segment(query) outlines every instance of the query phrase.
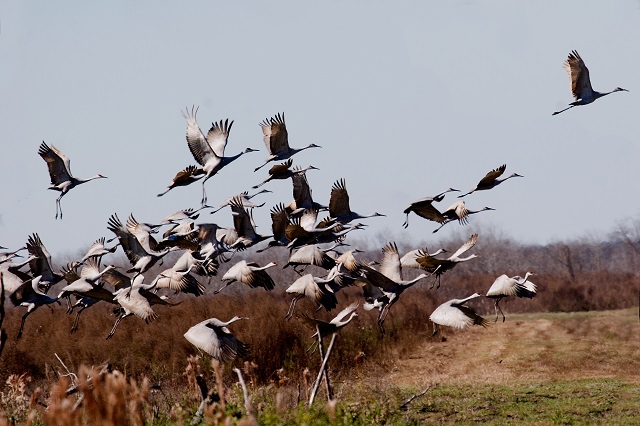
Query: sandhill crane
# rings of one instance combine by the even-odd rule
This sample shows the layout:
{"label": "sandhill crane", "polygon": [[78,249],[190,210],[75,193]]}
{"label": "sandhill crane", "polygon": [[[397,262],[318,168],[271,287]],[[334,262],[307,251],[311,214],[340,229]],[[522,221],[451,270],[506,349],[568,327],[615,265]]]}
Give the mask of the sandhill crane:
{"label": "sandhill crane", "polygon": [[256,262],[248,262],[245,260],[241,260],[231,267],[222,277],[222,281],[228,281],[224,286],[214,292],[216,295],[228,286],[237,281],[247,285],[252,288],[261,287],[267,290],[272,290],[275,288],[275,284],[273,280],[266,271],[269,268],[276,266],[276,262],[271,262],[261,267]]}
{"label": "sandhill crane", "polygon": [[203,321],[191,327],[184,335],[187,340],[197,348],[205,352],[222,363],[233,359],[238,356],[242,358],[249,354],[249,346],[237,339],[227,327],[234,322],[245,318],[236,316],[226,322],[224,322],[216,318],[211,318]]}
{"label": "sandhill crane", "polygon": [[440,288],[440,278],[443,273],[454,268],[458,263],[470,260],[479,256],[472,254],[464,258],[459,257],[470,249],[477,243],[478,234],[476,233],[471,236],[469,240],[465,242],[462,246],[447,259],[439,259],[430,255],[424,251],[420,253],[416,260],[421,266],[421,268],[431,274],[435,274],[438,284],[437,288]]}
{"label": "sandhill crane", "polygon": [[217,257],[228,250],[228,245],[235,243],[238,238],[237,232],[231,229],[223,228],[214,223],[198,224],[198,233],[197,238],[200,245],[199,253],[202,259],[201,262],[216,261]]}
{"label": "sandhill crane", "polygon": [[0,271],[4,276],[4,287],[6,295],[11,295],[24,285],[24,283],[32,278],[29,274],[20,270],[23,267],[28,264],[37,257],[32,255],[20,262],[15,262],[7,261],[1,264],[0,265]]}
{"label": "sandhill crane", "polygon": [[287,159],[299,152],[306,149],[320,146],[312,143],[302,148],[290,148],[288,141],[288,134],[283,113],[281,114],[277,113],[274,117],[265,119],[260,125],[263,133],[263,138],[266,148],[270,155],[265,159],[265,163],[254,169],[256,171],[263,167],[271,161],[278,161]]}
{"label": "sandhill crane", "polygon": [[191,111],[187,110],[183,115],[187,122],[187,128],[186,137],[188,146],[194,158],[202,167],[206,175],[202,180],[202,197],[201,204],[205,206],[207,199],[205,188],[205,184],[207,180],[219,172],[220,170],[246,153],[258,151],[252,148],[247,148],[238,154],[228,157],[224,155],[233,121],[225,120],[213,124],[206,136],[203,133],[199,127],[196,120],[197,108],[192,107]]}
{"label": "sandhill crane", "polygon": [[472,193],[476,191],[483,190],[487,190],[491,189],[505,181],[511,178],[516,177],[524,177],[516,173],[514,173],[507,177],[503,179],[499,179],[502,175],[506,169],[506,164],[504,164],[497,168],[492,170],[485,175],[479,182],[475,188],[464,194],[457,197],[461,198]]}
{"label": "sandhill crane", "polygon": [[165,245],[169,243],[169,241],[174,241],[180,238],[190,237],[198,232],[195,225],[195,221],[191,219],[187,219],[179,222],[171,223],[171,227],[164,232],[162,236],[165,241]]}
{"label": "sandhill crane", "polygon": [[452,299],[442,304],[430,315],[429,319],[433,322],[434,328],[433,335],[437,334],[438,330],[438,325],[443,325],[461,329],[474,325],[480,325],[486,328],[489,324],[488,321],[479,315],[472,309],[465,305],[465,303],[482,295],[475,293],[465,299]]}
{"label": "sandhill crane", "polygon": [[206,276],[210,277],[217,275],[217,268],[219,264],[215,258],[211,259],[205,259],[200,252],[187,250],[177,259],[171,269],[183,273],[186,271],[191,271],[201,276]]}
{"label": "sandhill crane", "polygon": [[83,263],[89,259],[94,258],[98,261],[98,266],[100,263],[100,261],[103,256],[110,253],[114,253],[119,245],[119,243],[109,248],[105,247],[105,237],[101,237],[94,242],[83,257],[79,263]]}
{"label": "sandhill crane", "polygon": [[179,210],[169,215],[162,220],[158,225],[163,225],[174,224],[179,223],[185,220],[194,220],[198,218],[200,214],[200,211],[206,208],[212,208],[209,206],[203,206],[197,209],[190,208]]}
{"label": "sandhill crane", "polygon": [[305,209],[301,216],[296,218],[289,218],[289,222],[285,228],[285,235],[289,241],[288,248],[297,247],[312,243],[317,235],[326,231],[330,231],[340,225],[336,222],[325,222],[324,226],[320,227],[316,226],[318,211],[314,209]]}
{"label": "sandhill crane", "polygon": [[353,249],[345,252],[336,258],[336,266],[339,268],[344,267],[350,274],[354,274],[358,272],[360,267],[359,266],[360,262],[355,258],[354,253],[361,253],[364,251],[357,249]]}
{"label": "sandhill crane", "polygon": [[495,280],[486,294],[486,297],[494,299],[494,302],[496,314],[495,323],[498,319],[498,309],[503,317],[503,323],[506,319],[505,316],[500,307],[499,308],[499,303],[504,297],[513,296],[531,298],[535,297],[537,289],[535,284],[529,281],[528,278],[534,274],[528,271],[523,279],[519,276],[509,277],[505,274],[501,275]]}
{"label": "sandhill crane", "polygon": [[[16,257],[23,257],[17,253],[21,251],[26,249],[26,246],[18,249],[14,251],[8,252],[0,252],[0,264],[7,262]],[[5,249],[7,248],[2,248]]]}
{"label": "sandhill crane", "polygon": [[289,215],[283,204],[281,203],[272,208],[270,211],[272,226],[273,240],[269,242],[267,247],[256,251],[260,252],[264,251],[271,247],[278,246],[287,246],[290,242],[286,235],[286,229],[290,222]]}
{"label": "sandhill crane", "polygon": [[302,314],[301,318],[315,329],[317,328],[316,332],[312,337],[318,337],[318,329],[320,334],[320,338],[323,338],[331,334],[336,333],[356,317],[359,315],[355,312],[359,306],[359,302],[354,302],[348,306],[337,314],[333,319],[328,322],[317,318],[311,317],[304,313]]}
{"label": "sandhill crane", "polygon": [[253,219],[253,214],[243,207],[243,202],[239,197],[235,197],[231,203],[231,207],[234,223],[234,228],[239,238],[234,242],[230,244],[230,247],[241,250],[252,246],[262,241],[272,237],[272,235],[261,235],[255,232],[255,223]]}
{"label": "sandhill crane", "polygon": [[156,233],[160,226],[158,223],[157,225],[148,223],[139,222],[131,213],[126,222],[126,229],[135,236],[139,243],[147,252],[151,252],[157,248],[157,243],[151,235],[152,233]]}
{"label": "sandhill crane", "polygon": [[191,294],[198,296],[204,294],[205,288],[194,276],[190,274],[191,270],[195,268],[197,264],[193,263],[185,270],[179,270],[175,269],[175,265],[171,268],[167,268],[158,274],[151,284],[155,286],[155,290],[163,288],[167,288],[176,292],[176,293],[181,292]]}
{"label": "sandhill crane", "polygon": [[336,266],[336,260],[327,254],[327,252],[332,250],[340,243],[336,243],[331,247],[327,249],[322,249],[315,245],[310,245],[301,247],[290,255],[287,263],[283,267],[283,269],[293,265],[295,271],[300,272],[295,268],[300,265],[313,265],[321,267],[328,270]]}
{"label": "sandhill crane", "polygon": [[62,288],[60,293],[58,294],[57,299],[67,298],[68,313],[72,311],[70,297],[73,294],[82,297],[89,297],[89,298],[109,301],[113,301],[113,294],[97,283],[101,276],[111,270],[117,267],[114,265],[109,265],[100,272],[97,260],[88,260],[84,265],[81,271],[79,278]]}
{"label": "sandhill crane", "polygon": [[450,206],[446,210],[441,213],[446,218],[445,222],[441,223],[439,227],[431,232],[435,233],[448,223],[456,220],[462,225],[466,225],[470,222],[468,216],[474,214],[479,213],[485,211],[491,211],[496,209],[489,207],[485,207],[479,210],[469,210],[466,208],[464,200],[459,200]]}
{"label": "sandhill crane", "polygon": [[157,196],[160,197],[166,194],[172,189],[176,187],[189,185],[194,182],[201,179],[205,176],[205,171],[200,167],[190,165],[183,170],[178,172],[173,179],[172,183],[167,187],[168,189],[161,193],[158,193]]}
{"label": "sandhill crane", "polygon": [[144,275],[138,274],[133,280],[129,288],[122,288],[113,293],[114,299],[121,307],[122,312],[117,319],[112,329],[107,337],[108,340],[113,336],[121,320],[129,316],[134,315],[142,319],[147,323],[151,322],[158,317],[151,307],[152,304],[176,305],[166,301],[163,297],[158,296],[151,292],[155,287],[155,284],[144,284]]}
{"label": "sandhill crane", "polygon": [[316,167],[311,165],[303,169],[299,168],[291,168],[292,164],[292,160],[290,159],[285,162],[281,164],[273,166],[269,169],[269,176],[262,182],[252,187],[254,190],[262,186],[268,182],[274,179],[282,180],[290,178],[299,173],[305,173],[309,170],[320,170]]}
{"label": "sandhill crane", "polygon": [[[413,268],[417,269],[421,269],[421,265],[417,262],[417,258],[422,256],[424,253],[428,253],[428,248],[422,249],[415,249],[408,252],[400,258],[401,267]],[[428,254],[428,256],[435,257],[442,253],[447,253],[447,249],[441,248],[436,251]]]}
{"label": "sandhill crane", "polygon": [[629,90],[618,87],[611,91],[603,93],[593,90],[590,80],[589,71],[584,62],[577,51],[573,50],[568,56],[567,60],[563,64],[566,71],[570,77],[571,87],[571,91],[575,101],[569,104],[570,106],[562,110],[554,112],[552,115],[556,115],[574,107],[591,103],[599,98],[611,93]]}
{"label": "sandhill crane", "polygon": [[[101,301],[105,301],[113,304],[117,304],[113,299],[113,294],[102,287],[95,287],[104,293],[98,298],[94,298],[87,296],[81,296],[76,293],[76,302],[68,308],[67,313],[70,315],[77,306],[79,309],[74,318],[70,332],[73,334],[77,331],[80,317],[83,311]],[[61,271],[66,282],[70,285],[81,279],[80,275],[78,274],[77,269],[81,264],[75,261],[67,264]],[[104,275],[116,269],[105,269],[102,275]]]}
{"label": "sandhill crane", "polygon": [[328,210],[328,206],[320,204],[314,201],[312,197],[312,192],[305,171],[299,171],[291,176],[293,188],[293,200],[287,207],[287,211],[290,216],[295,217],[299,216],[305,209],[315,209],[319,211],[323,211]]}
{"label": "sandhill crane", "polygon": [[[108,229],[114,233],[118,239],[126,255],[132,266],[127,272],[135,272],[140,275],[145,272],[164,256],[171,251],[175,249],[174,247],[168,248],[161,251],[151,250],[147,251],[137,237],[132,233],[130,229],[135,229],[135,226],[124,226],[116,214],[113,214],[108,221]],[[148,248],[152,244],[156,244],[152,237],[144,237],[144,232],[138,230],[138,233],[146,239],[145,244]],[[130,219],[134,219],[131,215]]]}
{"label": "sandhill crane", "polygon": [[346,182],[344,178],[335,182],[332,187],[329,205],[329,215],[338,222],[344,224],[348,223],[353,220],[364,218],[386,216],[377,212],[368,215],[364,215],[351,211],[349,203],[349,195],[346,186]]}
{"label": "sandhill crane", "polygon": [[230,205],[232,200],[235,198],[242,200],[243,206],[247,208],[252,208],[261,207],[266,203],[259,204],[255,204],[250,201],[253,197],[263,193],[271,193],[271,191],[267,189],[263,189],[251,195],[248,194],[248,190],[229,198],[224,202],[216,209],[209,213],[214,214],[225,207]]}
{"label": "sandhill crane", "polygon": [[383,325],[390,309],[404,291],[428,275],[422,273],[412,280],[403,280],[400,258],[395,242],[390,242],[382,248],[382,259],[380,263],[379,271],[364,263],[360,263],[360,270],[363,278],[374,286],[379,288],[384,296],[377,298],[376,302],[368,304],[364,309],[371,309],[378,306],[379,312],[377,322],[383,335],[385,331]]}
{"label": "sandhill crane", "polygon": [[105,178],[107,177],[100,174],[84,179],[79,179],[72,176],[70,168],[70,160],[58,149],[53,145],[50,147],[43,141],[39,148],[38,153],[45,161],[47,164],[51,181],[51,185],[48,189],[61,192],[60,196],[56,199],[56,219],[62,219],[61,199],[67,193],[76,186],[90,181],[96,179]]}
{"label": "sandhill crane", "polygon": [[28,251],[34,257],[29,263],[32,276],[40,276],[39,285],[45,289],[45,293],[51,287],[63,279],[61,275],[53,271],[52,265],[51,256],[41,240],[38,234],[36,233],[28,237],[26,246]]}
{"label": "sandhill crane", "polygon": [[27,317],[40,306],[56,303],[61,304],[57,298],[53,298],[40,291],[38,287],[41,276],[37,276],[25,282],[22,288],[17,290],[9,296],[14,306],[20,306],[27,307],[27,312],[21,317],[21,325],[16,339],[20,339],[22,335],[25,323]]}
{"label": "sandhill crane", "polygon": [[315,277],[310,274],[306,274],[295,281],[286,289],[286,293],[291,294],[295,294],[285,318],[290,319],[293,315],[296,303],[300,299],[306,297],[314,301],[317,306],[317,310],[324,307],[326,311],[329,311],[337,306],[337,300],[335,295],[330,286],[336,276],[329,276],[326,278]]}
{"label": "sandhill crane", "polygon": [[431,204],[434,202],[441,202],[447,192],[459,192],[459,190],[452,188],[450,188],[432,197],[426,197],[414,202],[403,211],[407,217],[403,225],[404,229],[408,227],[409,212],[414,212],[419,216],[429,220],[441,223],[446,220],[439,211]]}

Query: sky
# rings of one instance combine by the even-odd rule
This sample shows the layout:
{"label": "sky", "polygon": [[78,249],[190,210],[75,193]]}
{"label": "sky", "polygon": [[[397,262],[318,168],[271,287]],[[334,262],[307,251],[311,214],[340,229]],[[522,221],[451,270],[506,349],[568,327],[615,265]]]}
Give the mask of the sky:
{"label": "sky", "polygon": [[[132,212],[139,221],[155,223],[179,209],[200,206],[201,183],[173,190],[161,198],[156,197],[186,165],[195,164],[185,142],[186,123],[181,114],[186,107],[199,106],[198,124],[205,133],[214,120],[235,119],[225,155],[233,155],[249,147],[261,150],[241,157],[206,183],[209,204],[215,205],[265,179],[268,168],[252,171],[267,157],[259,122],[284,110],[291,146],[322,145],[293,156],[295,165],[319,167],[307,173],[315,201],[328,204],[332,183],[345,177],[353,211],[365,214],[377,211],[388,216],[369,219],[359,238],[383,236],[402,242],[434,241],[455,232],[493,232],[525,243],[542,244],[588,236],[607,236],[620,222],[640,215],[637,185],[640,180],[640,119],[637,97],[640,92],[640,2],[636,1],[479,1],[421,2],[335,1],[313,2],[287,1],[259,2],[196,1],[24,2],[8,0],[0,3],[0,245],[17,249],[36,231],[52,254],[77,253],[102,236],[111,237],[106,220],[115,212],[124,221]],[[403,211],[411,202],[452,187],[465,191],[472,189],[487,172],[507,163],[506,175],[516,172],[524,176],[465,198],[469,210],[490,206],[497,210],[474,215],[467,229],[453,222],[434,235],[437,225],[413,215],[405,232]],[[36,151],[43,140],[68,155],[75,177],[109,176],[74,188],[62,200],[63,220],[54,220],[57,192],[51,191],[47,167]],[[594,90],[630,89],[554,116],[550,114],[573,101],[563,63],[570,51],[577,49],[588,66]],[[259,233],[270,234],[269,208],[292,199],[290,181],[273,181],[264,186],[274,192],[260,197],[265,206],[254,213]],[[198,221],[233,226],[229,209],[213,214],[203,213]],[[449,194],[437,207],[445,208],[458,199]]]}

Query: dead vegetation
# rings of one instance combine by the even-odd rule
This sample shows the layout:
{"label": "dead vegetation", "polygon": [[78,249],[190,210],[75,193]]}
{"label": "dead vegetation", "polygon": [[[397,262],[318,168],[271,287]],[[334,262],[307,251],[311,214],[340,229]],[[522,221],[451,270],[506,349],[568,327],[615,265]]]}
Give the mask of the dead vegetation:
{"label": "dead vegetation", "polygon": [[[583,242],[545,246],[520,246],[509,240],[481,237],[476,250],[482,257],[443,276],[440,290],[429,289],[429,282],[409,288],[390,313],[385,324],[388,333],[382,339],[375,323],[376,311],[359,313],[353,324],[343,330],[336,342],[330,371],[337,401],[358,400],[351,390],[376,388],[375,379],[411,392],[397,396],[402,401],[433,383],[495,383],[504,385],[557,379],[576,380],[581,378],[639,380],[638,316],[628,309],[621,314],[587,312],[635,307],[638,302],[638,254],[624,238],[605,243]],[[158,412],[171,413],[170,420],[182,423],[192,416],[201,400],[193,384],[187,385],[190,369],[216,384],[225,383],[236,413],[218,414],[218,421],[230,416],[243,417],[243,399],[233,367],[241,369],[257,413],[273,408],[275,415],[292,410],[306,399],[319,365],[319,354],[307,352],[313,331],[296,318],[284,320],[290,299],[283,290],[298,277],[293,271],[273,268],[269,272],[276,284],[275,290],[231,288],[223,294],[211,295],[222,284],[215,277],[202,297],[173,296],[180,305],[157,307],[158,320],[148,324],[135,318],[125,319],[111,341],[104,340],[115,319],[111,306],[101,303],[84,312],[77,334],[69,334],[73,317],[64,314],[62,308],[42,308],[30,316],[22,340],[15,340],[23,309],[7,307],[2,325],[9,336],[0,360],[0,382],[13,403],[3,406],[7,419],[12,411],[45,419],[42,407],[55,401],[62,407],[72,395],[62,396],[62,389],[68,390],[70,377],[54,356],[58,354],[70,372],[78,373],[78,386],[107,363],[121,373],[124,381],[102,382],[106,390],[139,403],[134,414],[129,406],[109,414],[130,416],[129,423],[152,422]],[[486,291],[499,273],[522,274],[528,270],[536,273],[537,297],[531,300],[505,299],[501,305],[507,317],[506,322],[462,332],[446,332],[444,337],[431,338],[430,312],[444,300]],[[222,367],[217,376],[207,357],[194,362],[197,351],[181,335],[194,324],[212,316],[226,320],[236,315],[250,318],[234,325],[236,337],[251,345],[251,356]],[[286,250],[276,249],[250,255],[254,261],[285,263]],[[360,288],[349,288],[337,293],[340,307],[362,298]],[[478,311],[493,319],[493,301],[482,299],[473,304]],[[380,249],[371,246],[365,257],[376,260]],[[305,299],[297,309],[311,313],[314,307]],[[441,243],[444,247],[455,246],[466,234]],[[322,311],[315,315],[327,319],[333,314]],[[550,312],[567,312],[559,316]]]}

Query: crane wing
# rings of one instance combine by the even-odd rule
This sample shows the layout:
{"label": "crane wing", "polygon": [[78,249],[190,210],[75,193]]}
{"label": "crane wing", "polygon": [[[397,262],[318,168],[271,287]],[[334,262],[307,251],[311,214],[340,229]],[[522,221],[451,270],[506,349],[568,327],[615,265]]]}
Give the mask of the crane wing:
{"label": "crane wing", "polygon": [[187,340],[195,346],[221,362],[225,362],[238,356],[245,357],[249,352],[249,347],[240,341],[224,327],[218,326],[211,319],[202,322],[190,328],[184,335]]}
{"label": "crane wing", "polygon": [[564,64],[565,69],[570,76],[571,84],[571,90],[573,95],[576,100],[581,99],[588,99],[593,97],[593,90],[590,82],[589,71],[584,62],[577,51],[573,50],[569,55]]}
{"label": "crane wing", "polygon": [[431,204],[435,200],[431,197],[427,197],[416,201],[412,203],[409,207],[404,210],[404,214],[408,214],[412,211],[417,215],[423,218],[439,223],[443,223],[447,220],[440,211]]}
{"label": "crane wing", "polygon": [[256,236],[254,222],[248,211],[243,206],[242,197],[234,196],[230,204],[234,222],[234,228],[240,237],[246,237],[252,239]]}
{"label": "crane wing", "polygon": [[219,123],[212,123],[212,126],[208,132],[206,140],[216,156],[223,157],[232,125],[233,125],[233,121],[229,122],[229,119],[227,119],[223,122],[221,119]]}
{"label": "crane wing", "polygon": [[37,256],[28,263],[33,276],[43,275],[44,276],[49,276],[53,275],[51,264],[51,256],[42,242],[38,234],[36,233],[28,237],[26,246],[30,255]]}
{"label": "crane wing", "polygon": [[80,272],[80,278],[90,279],[96,276],[100,273],[99,267],[96,259],[94,258],[90,258],[84,263],[82,268]]}
{"label": "crane wing", "polygon": [[196,120],[197,108],[192,107],[191,110],[187,109],[183,116],[187,123],[186,139],[189,148],[195,160],[203,167],[215,153],[207,141],[204,135],[198,125]]}
{"label": "crane wing", "polygon": [[469,240],[462,245],[453,255],[448,258],[451,259],[458,257],[470,249],[477,243],[478,234],[476,233],[471,236]]}
{"label": "crane wing", "polygon": [[344,178],[335,182],[332,188],[330,197],[329,208],[329,213],[331,217],[336,217],[344,215],[349,215],[351,212],[349,202],[349,196],[346,187],[346,183]]}
{"label": "crane wing", "polygon": [[289,151],[288,136],[284,118],[284,112],[281,114],[279,113],[271,119],[266,119],[262,122],[260,124],[263,134],[263,138],[266,148],[271,155],[278,153],[285,153]]}
{"label": "crane wing", "polygon": [[363,263],[359,263],[362,276],[373,285],[385,291],[392,290],[396,283],[387,276],[368,265]]}
{"label": "crane wing", "polygon": [[390,242],[382,248],[382,258],[379,269],[379,272],[392,280],[397,281],[402,281],[402,273],[399,253],[395,242]]}
{"label": "crane wing", "polygon": [[147,324],[157,318],[157,314],[153,310],[148,300],[139,293],[139,289],[134,286],[129,296],[128,291],[122,290],[116,297],[116,301],[124,308],[128,310],[138,317],[143,319]]}
{"label": "crane wing", "polygon": [[131,286],[131,280],[129,277],[114,269],[110,269],[102,275],[100,279],[102,282],[112,286],[115,292],[122,288],[127,288]]}
{"label": "crane wing", "polygon": [[54,146],[50,147],[43,141],[39,148],[38,153],[47,163],[52,185],[58,185],[65,182],[71,181],[72,179],[70,168],[70,160],[60,151]]}
{"label": "crane wing", "polygon": [[506,169],[506,164],[503,164],[503,165],[497,168],[492,170],[485,175],[485,177],[480,180],[478,184],[478,187],[482,187],[493,182],[499,177],[503,174]]}
{"label": "crane wing", "polygon": [[356,301],[351,304],[337,314],[330,322],[334,324],[341,321],[356,310],[359,306],[359,302]]}
{"label": "crane wing", "polygon": [[277,176],[284,175],[288,172],[289,169],[292,165],[293,161],[294,160],[290,159],[280,164],[272,166],[268,171],[269,175],[273,176]]}
{"label": "crane wing", "polygon": [[293,186],[293,196],[295,203],[297,209],[304,208],[309,208],[313,207],[312,192],[307,179],[305,172],[301,171],[293,174],[291,178]]}
{"label": "crane wing", "polygon": [[178,172],[173,179],[172,186],[184,186],[189,184],[203,176],[204,172],[202,168],[197,167],[193,165],[188,165],[185,169]]}
{"label": "crane wing", "polygon": [[128,259],[132,265],[135,265],[141,257],[147,255],[147,254],[134,234],[130,233],[122,224],[116,213],[114,214],[108,219],[108,229],[116,235]]}
{"label": "crane wing", "polygon": [[476,324],[486,327],[488,323],[484,318],[480,316],[472,309],[463,305],[451,306],[451,300],[439,306],[431,315],[430,320],[434,323],[460,329]]}

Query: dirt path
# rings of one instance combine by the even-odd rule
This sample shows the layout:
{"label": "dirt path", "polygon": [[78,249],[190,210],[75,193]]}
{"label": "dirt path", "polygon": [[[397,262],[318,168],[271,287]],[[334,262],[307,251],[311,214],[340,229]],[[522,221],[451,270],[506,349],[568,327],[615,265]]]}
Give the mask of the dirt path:
{"label": "dirt path", "polygon": [[617,311],[553,314],[512,315],[503,323],[497,323],[485,329],[477,326],[460,332],[443,327],[442,335],[443,341],[428,340],[409,356],[399,360],[388,380],[398,386],[420,388],[432,383],[529,383],[557,380],[568,380],[594,378],[616,378],[640,383],[640,325],[637,308]]}

